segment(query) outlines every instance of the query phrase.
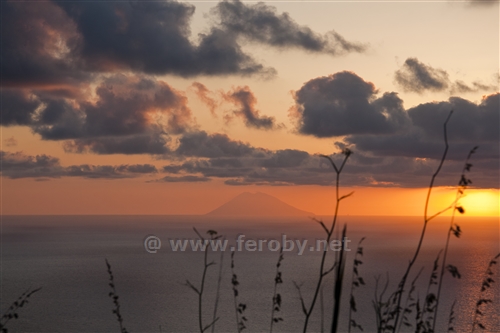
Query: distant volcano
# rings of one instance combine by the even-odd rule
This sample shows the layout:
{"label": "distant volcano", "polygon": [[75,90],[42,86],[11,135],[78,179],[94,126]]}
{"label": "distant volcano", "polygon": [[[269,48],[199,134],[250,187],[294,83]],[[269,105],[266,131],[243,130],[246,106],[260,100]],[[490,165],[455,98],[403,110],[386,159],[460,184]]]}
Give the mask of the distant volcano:
{"label": "distant volcano", "polygon": [[244,192],[221,206],[206,214],[210,216],[241,216],[239,217],[249,216],[253,217],[258,216],[313,216],[314,214],[296,208],[274,197],[264,193],[259,192],[255,193]]}

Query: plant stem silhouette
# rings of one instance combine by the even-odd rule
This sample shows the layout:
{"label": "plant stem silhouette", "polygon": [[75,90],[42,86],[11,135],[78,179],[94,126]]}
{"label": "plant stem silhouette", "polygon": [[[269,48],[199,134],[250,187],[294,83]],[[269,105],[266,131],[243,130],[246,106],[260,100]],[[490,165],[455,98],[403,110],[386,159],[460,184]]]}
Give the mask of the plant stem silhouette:
{"label": "plant stem silhouette", "polygon": [[[312,300],[308,308],[306,308],[303,300],[301,297],[302,308],[305,315],[305,320],[303,328],[303,332],[306,333],[310,317],[313,311],[319,294],[322,283],[324,277],[333,270],[333,267],[325,271],[325,263],[327,251],[327,248],[336,225],[340,203],[344,199],[353,194],[353,192],[350,193],[341,197],[339,196],[340,175],[349,157],[353,153],[347,148],[342,151],[344,158],[340,167],[338,167],[330,157],[325,155],[320,156],[329,160],[336,174],[336,181],[335,186],[336,200],[335,211],[332,223],[329,229],[328,229],[323,222],[315,219],[322,227],[326,233],[326,245],[322,254],[320,265],[319,276],[316,285]],[[296,287],[300,287],[297,284]],[[300,288],[298,288],[300,292]]]}
{"label": "plant stem silhouette", "polygon": [[482,310],[482,306],[487,304],[492,303],[492,300],[483,296],[486,291],[491,288],[491,284],[495,282],[492,277],[494,274],[492,270],[493,266],[497,264],[497,261],[500,257],[500,252],[489,262],[486,272],[485,272],[481,287],[481,295],[480,299],[476,302],[476,306],[472,326],[472,333],[474,333],[476,328],[478,328],[482,330],[486,329],[485,325],[481,322],[479,317],[483,317],[484,314]]}
{"label": "plant stem silhouette", "polygon": [[284,259],[283,254],[283,247],[281,247],[280,250],[278,261],[276,265],[276,272],[274,282],[274,289],[272,303],[271,319],[270,328],[270,333],[272,333],[274,323],[278,323],[279,321],[283,321],[283,317],[275,317],[275,312],[281,311],[281,303],[282,301],[281,294],[277,292],[278,285],[283,283],[282,277],[282,273],[280,270],[282,260]]}
{"label": "plant stem silhouette", "polygon": [[449,316],[448,321],[448,325],[447,332],[453,332],[455,331],[453,325],[455,318],[454,308],[455,308],[456,301],[455,299],[451,307]]}
{"label": "plant stem silhouette", "polygon": [[[221,251],[220,260],[220,265],[219,269],[217,285],[216,296],[214,307],[213,319],[213,324],[211,330],[212,333],[214,333],[215,329],[215,325],[216,323],[218,306],[220,298],[220,290],[222,279],[223,263],[224,255],[224,251]],[[224,243],[224,239],[223,237],[223,241]]]}
{"label": "plant stem silhouette", "polygon": [[331,333],[336,333],[338,328],[339,322],[339,316],[341,304],[342,287],[344,275],[346,257],[345,252],[345,243],[344,243],[346,235],[346,225],[344,225],[342,236],[342,247],[340,252],[338,264],[336,268],[336,276],[334,286],[334,305],[333,312],[331,329]]}
{"label": "plant stem silhouette", "polygon": [[207,233],[210,237],[210,240],[205,239],[197,230],[198,229],[194,228],[193,229],[203,243],[205,247],[204,254],[204,266],[201,280],[199,289],[194,286],[189,280],[186,280],[186,285],[188,286],[196,292],[198,296],[198,320],[200,333],[204,333],[207,329],[214,325],[218,318],[213,319],[212,322],[207,325],[203,326],[203,296],[205,288],[205,283],[207,272],[209,267],[215,264],[214,262],[208,262],[208,244],[217,239],[221,236],[217,236],[217,232],[213,230],[208,230]]}
{"label": "plant stem silhouette", "polygon": [[105,259],[108,275],[109,273],[109,285],[112,291],[108,294],[113,300],[115,307],[112,312],[116,315],[119,325],[121,333],[127,333],[126,329],[123,325],[123,319],[121,315],[120,309],[119,296],[117,295],[114,281],[114,277],[111,269],[111,265],[109,263],[107,259]]}
{"label": "plant stem silhouette", "polygon": [[400,282],[395,295],[396,299],[394,311],[395,315],[394,322],[391,328],[391,332],[395,333],[399,322],[401,310],[401,301],[409,274],[417,259],[421,249],[426,230],[427,225],[429,221],[445,212],[454,206],[453,204],[441,211],[431,216],[428,215],[428,211],[431,193],[434,186],[434,183],[436,178],[440,172],[447,155],[449,147],[447,135],[447,124],[453,113],[453,109],[449,114],[444,123],[443,127],[445,148],[438,166],[431,178],[430,184],[428,188],[425,204],[424,213],[424,223],[416,250]]}
{"label": "plant stem silhouette", "polygon": [[476,145],[469,153],[466,159],[458,186],[456,194],[455,201],[453,208],[445,246],[443,258],[438,285],[436,304],[434,317],[433,321],[432,330],[435,331],[436,322],[438,317],[439,301],[441,293],[443,277],[445,272],[446,263],[450,239],[452,233],[458,238],[461,234],[461,230],[459,226],[454,224],[454,220],[456,211],[462,214],[466,213],[465,212],[464,208],[458,205],[458,201],[464,194],[464,192],[468,185],[472,183],[470,179],[466,178],[465,173],[470,172],[470,168],[473,166],[470,163],[471,156],[474,154],[478,147]]}
{"label": "plant stem silhouette", "polygon": [[231,264],[232,278],[231,280],[233,292],[233,296],[235,312],[237,328],[237,333],[241,333],[246,327],[245,323],[247,322],[247,318],[245,317],[244,313],[246,309],[246,304],[240,303],[238,302],[238,298],[239,294],[238,289],[239,282],[234,270],[234,250],[231,253]]}
{"label": "plant stem silhouette", "polygon": [[35,293],[42,289],[37,287],[37,289],[31,290],[29,289],[19,296],[17,300],[12,303],[9,308],[5,312],[0,319],[0,330],[4,333],[8,333],[8,330],[6,326],[8,322],[12,319],[18,319],[19,317],[18,312],[20,308],[24,307],[29,302],[29,298]]}
{"label": "plant stem silhouette", "polygon": [[357,288],[362,285],[365,285],[364,279],[359,275],[358,266],[362,264],[362,262],[359,257],[363,257],[363,248],[361,245],[365,238],[364,236],[359,242],[356,252],[353,265],[353,271],[351,283],[350,302],[348,320],[348,333],[352,332],[351,331],[351,327],[358,328],[363,331],[362,326],[358,324],[355,320],[352,319],[352,312],[357,312],[356,301],[355,303],[354,292],[355,288]]}

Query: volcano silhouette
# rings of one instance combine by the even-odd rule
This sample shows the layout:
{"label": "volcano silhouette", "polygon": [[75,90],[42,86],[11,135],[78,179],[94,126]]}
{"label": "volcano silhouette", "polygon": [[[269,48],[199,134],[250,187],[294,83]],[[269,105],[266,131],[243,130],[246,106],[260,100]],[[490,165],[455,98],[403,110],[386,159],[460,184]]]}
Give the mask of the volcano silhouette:
{"label": "volcano silhouette", "polygon": [[260,216],[312,216],[315,214],[298,209],[270,195],[259,192],[256,193],[244,192],[226,203],[206,214],[210,216],[238,216],[242,217],[247,216],[251,217]]}

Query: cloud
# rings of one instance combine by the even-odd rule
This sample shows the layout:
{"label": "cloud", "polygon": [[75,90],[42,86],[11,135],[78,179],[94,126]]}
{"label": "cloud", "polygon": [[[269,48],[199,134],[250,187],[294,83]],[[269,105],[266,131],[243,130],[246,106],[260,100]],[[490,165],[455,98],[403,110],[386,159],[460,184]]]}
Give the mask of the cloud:
{"label": "cloud", "polygon": [[490,85],[482,83],[479,81],[473,81],[470,85],[460,80],[453,82],[449,79],[449,75],[446,70],[434,68],[421,62],[416,58],[407,58],[401,69],[397,70],[395,73],[395,82],[406,92],[412,92],[421,94],[427,91],[431,91],[435,92],[444,91],[450,89],[450,94],[463,93],[470,93],[482,91],[494,91],[498,90],[498,83],[495,85]]}
{"label": "cloud", "polygon": [[[453,185],[455,181],[453,172],[460,172],[462,162],[472,147],[478,145],[480,151],[474,157],[482,172],[476,185],[487,187],[497,186],[498,173],[495,169],[499,161],[500,138],[498,130],[500,101],[498,93],[486,96],[478,103],[457,97],[452,97],[447,101],[423,103],[409,109],[405,110],[401,99],[394,93],[385,93],[378,99],[376,88],[353,73],[343,72],[326,77],[322,77],[311,80],[295,93],[296,106],[291,110],[291,116],[296,119],[299,133],[321,137],[337,137],[335,143],[339,150],[347,147],[356,152],[350,163],[352,168],[366,179],[373,177],[374,184],[399,184],[399,186],[425,186],[423,170],[429,171],[441,158],[443,151],[443,124],[451,109],[455,111],[448,125],[448,138],[450,146],[447,158],[447,164],[452,171],[443,176],[444,184]],[[361,179],[356,183],[363,184]]]}
{"label": "cloud", "polygon": [[322,53],[333,55],[339,55],[352,52],[362,53],[366,51],[368,45],[348,41],[334,30],[324,35],[313,32],[308,26],[301,26],[290,17],[288,13],[278,14],[275,7],[260,3],[253,5],[247,5],[238,0],[234,1],[229,1],[225,0],[218,3],[216,7],[212,9],[211,13],[216,19],[221,28],[230,33],[241,36],[249,40],[261,43],[267,45],[280,48],[296,48],[311,52]]}
{"label": "cloud", "polygon": [[[475,146],[479,146],[478,151],[473,157],[474,170],[479,172],[474,173],[474,186],[491,188],[498,186],[498,176],[500,140],[498,129],[500,100],[500,94],[495,94],[484,97],[478,104],[454,96],[445,102],[424,103],[412,108],[407,111],[412,123],[406,131],[387,136],[367,135],[350,135],[345,137],[339,147],[348,146],[358,154],[379,158],[386,161],[391,160],[401,163],[406,160],[407,166],[396,169],[392,172],[388,169],[384,169],[379,176],[380,180],[397,182],[404,186],[411,184],[420,184],[425,187],[423,174],[419,172],[404,179],[405,168],[414,167],[420,164],[426,165],[430,168],[434,167],[443,154],[444,147],[443,132],[443,124],[450,111],[454,110],[447,127],[449,149],[443,172],[440,177],[443,185],[455,185],[457,175],[463,166],[463,162],[469,151]],[[376,174],[377,166],[373,164],[374,168],[371,172]]]}
{"label": "cloud", "polygon": [[492,0],[469,0],[469,4],[472,6],[483,7],[495,6],[493,5],[498,4],[498,1]]}
{"label": "cloud", "polygon": [[81,37],[73,20],[58,6],[52,2],[37,2],[28,4],[15,1],[2,1],[2,60],[0,67],[2,74],[2,87],[23,87],[40,88],[44,86],[51,86],[53,90],[63,91],[70,95],[70,91],[92,77],[92,73],[82,70],[81,65],[75,56],[81,41]]}
{"label": "cloud", "polygon": [[[398,109],[394,124],[401,124],[395,130],[381,134],[356,132],[334,139],[338,150],[349,148],[354,151],[345,168],[342,178],[343,186],[375,186],[426,187],[444,151],[443,132],[443,123],[452,108],[454,112],[448,125],[449,152],[443,169],[437,182],[438,185],[452,186],[457,184],[465,158],[472,147],[478,145],[479,149],[473,158],[474,171],[479,171],[471,175],[476,187],[496,187],[498,183],[499,151],[499,135],[497,127],[499,122],[499,94],[485,96],[479,104],[455,96],[444,102],[423,103],[406,111],[402,106],[402,101],[393,93],[386,93],[380,98],[373,97],[367,98],[374,109],[385,107],[383,114],[386,119],[391,119],[390,110]],[[226,185],[331,185],[334,180],[331,167],[325,160],[316,155],[295,149],[271,150],[253,147],[249,144],[232,140],[225,135],[202,132],[194,132],[183,135],[176,151],[164,157],[172,162],[163,167],[162,171],[173,177],[193,176],[223,179]],[[339,164],[341,157],[335,155],[336,160]],[[370,85],[361,80],[361,86]],[[329,122],[327,118],[319,121],[324,123]],[[322,103],[317,97],[315,102]],[[349,85],[340,85],[347,89]],[[367,91],[374,91],[373,87]]]}
{"label": "cloud", "polygon": [[450,110],[455,110],[450,122],[449,129],[449,137],[451,142],[475,142],[479,143],[488,142],[498,142],[499,135],[498,126],[499,122],[500,94],[496,93],[491,95],[485,96],[478,104],[459,97],[451,97],[447,102],[438,102],[424,103],[409,109],[408,112],[413,124],[424,131],[427,136],[436,139],[442,139],[442,124],[438,124],[446,118]]}
{"label": "cloud", "polygon": [[292,119],[296,121],[298,131],[303,134],[312,135],[318,137],[331,137],[352,134],[388,134],[404,127],[408,120],[403,107],[403,101],[394,93],[386,93],[380,98],[376,98],[377,90],[373,84],[365,81],[354,73],[345,71],[331,75],[310,80],[294,93],[295,105],[291,111]]}
{"label": "cloud", "polygon": [[239,1],[225,1],[218,4],[211,11],[212,21],[218,21],[196,36],[191,36],[191,23],[195,10],[193,5],[175,1],[131,2],[73,2],[57,1],[29,3],[10,1],[2,1],[3,52],[0,66],[4,87],[48,89],[69,96],[90,85],[96,75],[120,72],[133,72],[137,74],[158,75],[170,74],[183,77],[240,75],[244,76],[255,75],[267,78],[276,76],[276,70],[265,66],[243,51],[239,41],[244,39],[278,48],[299,48],[307,51],[334,55],[365,51],[366,45],[348,41],[334,30],[322,36],[307,27],[298,25],[287,13],[278,14],[275,8],[264,4],[248,6]]}
{"label": "cloud", "polygon": [[458,80],[452,84],[451,88],[451,92],[452,94],[461,93],[473,93],[481,91],[498,91],[498,84],[496,85],[489,85],[476,81],[473,82],[469,85],[462,81]]}
{"label": "cloud", "polygon": [[216,100],[216,99],[210,96],[211,94],[210,90],[204,85],[203,84],[198,82],[194,82],[191,87],[193,88],[195,93],[200,100],[209,107],[210,113],[211,111],[212,116],[217,117],[216,113],[216,109],[219,103]]}
{"label": "cloud", "polygon": [[74,177],[93,178],[118,179],[123,178],[130,178],[145,174],[153,174],[157,172],[156,167],[149,164],[127,165],[112,166],[108,165],[101,165],[97,166],[84,164],[86,165],[71,166],[64,168],[64,176]]}
{"label": "cloud", "polygon": [[1,91],[4,103],[2,125],[26,125],[46,140],[73,140],[65,143],[66,151],[83,152],[89,151],[101,154],[113,154],[117,153],[130,154],[163,154],[169,151],[165,145],[169,142],[169,135],[181,134],[195,125],[191,111],[187,105],[186,96],[162,81],[139,75],[130,75],[117,74],[104,77],[97,83],[93,94],[74,98],[57,96],[41,91],[23,91],[8,89]]}
{"label": "cloud", "polygon": [[5,146],[9,147],[13,147],[17,146],[18,142],[13,135],[12,137],[5,139],[4,138]]}
{"label": "cloud", "polygon": [[4,87],[17,87],[47,89],[70,95],[89,84],[97,74],[124,71],[155,75],[172,74],[184,77],[203,75],[260,75],[264,77],[271,77],[276,74],[274,69],[265,67],[243,52],[234,34],[212,26],[206,34],[200,34],[198,43],[191,42],[190,22],[195,10],[194,6],[174,1],[148,2],[73,2],[57,1],[30,4],[12,1],[2,1],[2,28],[5,33],[2,39],[3,47],[1,69]]}
{"label": "cloud", "polygon": [[92,3],[58,2],[58,4],[74,22],[82,38],[82,42],[80,55],[86,67],[94,71],[108,72],[115,69],[128,70],[150,74],[173,74],[186,77],[198,75],[216,75],[239,74],[243,75],[258,74],[268,75],[272,71],[255,62],[250,56],[243,53],[234,36],[223,31],[214,28],[207,34],[201,34],[199,44],[195,45],[190,40],[190,22],[195,10],[193,5],[172,1],[162,1],[160,2],[124,2],[116,3],[106,2]]}
{"label": "cloud", "polygon": [[[197,131],[186,133],[179,138],[179,144],[174,153],[176,156],[183,157],[205,157],[209,158],[224,157],[236,157],[257,155],[258,156],[262,154],[261,149],[255,148],[248,144],[238,141],[231,140],[227,135],[217,133],[209,134],[204,131]],[[166,158],[170,157],[168,154]]]}
{"label": "cloud", "polygon": [[76,98],[61,98],[46,94],[42,91],[33,91],[29,94],[7,89],[3,97],[6,101],[6,116],[3,120],[3,125],[12,125],[19,124],[28,125],[45,140],[56,140],[87,137],[132,135],[145,132],[156,116],[164,122],[166,128],[173,133],[181,133],[191,125],[191,112],[187,105],[187,98],[164,82],[140,76],[116,74],[102,79],[95,89],[95,96],[88,96],[84,99]]}
{"label": "cloud", "polygon": [[211,178],[200,176],[180,176],[178,177],[166,176],[160,179],[154,181],[157,182],[206,182],[211,181]]}
{"label": "cloud", "polygon": [[395,81],[404,91],[411,92],[422,93],[427,90],[432,91],[442,91],[447,89],[449,85],[449,76],[447,72],[441,69],[434,68],[421,62],[416,58],[407,58],[401,69],[396,71],[395,76]]}
{"label": "cloud", "polygon": [[49,178],[74,177],[108,179],[116,179],[137,177],[141,175],[154,174],[158,172],[155,166],[150,164],[136,164],[132,165],[124,164],[115,166],[109,165],[91,165],[85,164],[81,165],[61,166],[59,159],[48,155],[27,155],[22,152],[17,152],[13,153],[0,151],[0,157],[2,160],[2,168],[1,172],[2,176],[13,179],[28,178],[44,179]]}
{"label": "cloud", "polygon": [[[226,185],[261,185],[276,186],[309,185],[332,186],[335,181],[335,174],[329,162],[317,155],[313,155],[303,151],[295,150],[279,151],[266,151],[263,157],[215,158],[197,158],[179,163],[172,163],[163,167],[162,171],[179,180],[186,176],[222,179]],[[366,151],[360,148],[351,156],[344,169],[341,180],[342,186],[411,187],[426,187],[439,162],[432,158],[417,158],[405,156],[374,156],[370,151]],[[480,155],[479,151],[472,161],[474,174],[470,174],[474,182],[473,186],[492,188],[498,183],[498,159],[475,159]],[[440,186],[457,186],[467,151],[462,152],[462,160],[447,160],[436,184]],[[339,166],[343,158],[338,155],[331,155]],[[290,159],[276,163],[286,154]]]}
{"label": "cloud", "polygon": [[[246,126],[252,128],[269,130],[277,127],[275,117],[260,115],[260,111],[256,109],[257,100],[255,96],[251,91],[249,87],[245,86],[246,87],[238,87],[223,95],[224,100],[240,108],[232,112],[234,116],[242,118],[244,121]],[[232,119],[233,115],[228,115],[226,118],[228,121]]]}
{"label": "cloud", "polygon": [[63,146],[66,152],[77,153],[88,153],[90,152],[98,154],[148,154],[155,155],[166,154],[170,152],[168,144],[171,140],[169,136],[158,128],[155,129],[153,125],[151,131],[140,134],[130,135],[118,137],[106,137],[88,138],[66,141]]}
{"label": "cloud", "polygon": [[0,117],[1,125],[5,126],[16,125],[28,125],[32,123],[32,118],[40,103],[39,101],[28,93],[22,90],[1,89],[0,95],[2,100],[2,117]]}

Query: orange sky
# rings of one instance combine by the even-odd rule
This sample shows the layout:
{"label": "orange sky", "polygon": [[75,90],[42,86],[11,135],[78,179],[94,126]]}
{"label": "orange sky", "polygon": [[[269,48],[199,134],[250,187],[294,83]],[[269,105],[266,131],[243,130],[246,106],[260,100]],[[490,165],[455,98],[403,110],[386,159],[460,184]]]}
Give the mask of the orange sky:
{"label": "orange sky", "polygon": [[[287,13],[301,27],[305,27],[321,38],[334,30],[349,41],[368,45],[365,52],[348,52],[340,55],[296,47],[276,47],[241,38],[239,47],[265,67],[273,67],[278,74],[271,79],[255,76],[221,73],[210,76],[204,72],[188,75],[171,72],[150,72],[125,68],[118,60],[115,67],[94,73],[74,86],[64,81],[81,96],[66,97],[78,112],[99,99],[94,89],[114,74],[125,74],[136,83],[142,78],[163,81],[159,86],[168,85],[183,98],[184,115],[190,122],[185,132],[203,131],[209,134],[220,133],[227,135],[231,140],[271,151],[286,149],[303,151],[312,154],[330,154],[339,150],[333,142],[341,143],[348,134],[323,136],[300,131],[289,111],[297,106],[293,94],[309,81],[347,71],[374,85],[374,92],[366,98],[369,103],[385,94],[394,92],[400,99],[405,111],[422,104],[448,100],[457,93],[451,91],[454,84],[461,82],[471,88],[460,93],[460,97],[477,105],[487,96],[498,90],[498,8],[472,8],[460,3],[341,3],[318,3],[268,2],[268,6],[276,6],[276,14]],[[64,149],[64,144],[76,139],[89,137],[42,138],[39,126],[27,123],[21,126],[14,122],[0,127],[0,150],[11,153],[21,152],[30,156],[46,154],[59,159],[61,167],[84,165],[112,165],[153,164],[159,173],[123,179],[87,179],[76,177],[65,177],[40,181],[36,177],[16,179],[1,177],[1,214],[204,214],[245,191],[260,191],[274,196],[295,207],[321,215],[333,214],[334,188],[319,185],[287,186],[228,186],[222,181],[236,177],[213,177],[209,182],[147,182],[164,177],[161,167],[197,158],[204,160],[208,156],[174,155],[160,159],[161,154],[124,154],[70,153]],[[342,202],[341,215],[422,215],[426,189],[403,188],[357,187],[341,189],[344,194],[355,190],[355,195]],[[396,84],[394,74],[409,58],[419,58],[432,71],[445,74],[445,83],[450,85],[449,89],[429,89],[423,93],[407,90]],[[277,125],[270,130],[249,126],[226,97],[236,87],[247,87],[255,98],[250,105],[256,115],[274,119]],[[462,201],[469,216],[499,216],[499,189],[471,190]],[[189,40],[196,46],[196,36],[209,30],[212,23],[209,14],[217,2],[195,2],[196,12],[189,21],[191,33]],[[52,93],[54,99],[61,98],[59,89],[64,84],[42,83],[35,87],[29,80],[25,84],[17,83],[6,90],[24,89],[30,100]],[[34,51],[50,50],[50,42],[62,49],[44,56],[57,58],[65,56],[63,47],[66,28],[76,29],[76,24],[65,16],[70,24],[50,32],[45,45]],[[205,85],[214,99],[223,100],[213,113],[192,89],[194,81]],[[438,188],[433,193],[430,210],[438,210],[453,200],[454,189]],[[151,105],[143,134],[159,123],[166,132],[171,130],[156,112],[156,105]],[[484,163],[489,169],[474,169],[474,172],[494,174],[490,164]],[[33,114],[33,122],[40,115],[46,105],[41,105]],[[116,134],[97,133],[95,139],[108,138]],[[372,155],[362,155],[367,160],[380,157],[376,150]],[[172,144],[182,134],[171,132]],[[402,158],[427,159],[400,153]],[[35,22],[37,13],[27,12]],[[123,85],[124,96],[131,85]],[[113,92],[120,89],[116,83]],[[184,175],[185,170],[173,176]],[[490,182],[487,186],[499,188]],[[55,13],[64,14],[59,8]]]}
{"label": "orange sky", "polygon": [[[204,214],[223,204],[244,191],[255,192],[262,192],[272,195],[297,208],[320,215],[331,215],[333,211],[334,197],[333,188],[322,186],[287,186],[283,187],[271,186],[227,186],[218,181],[203,183],[147,183],[139,179],[116,180],[59,179],[47,181],[34,181],[30,179],[11,180],[3,178],[2,183],[2,214],[45,214],[49,215],[82,214],[132,214],[141,215],[184,214]],[[342,202],[340,213],[346,215],[421,216],[423,212],[426,189],[376,188],[343,188],[340,192],[346,194],[354,190],[354,195]],[[499,190],[468,190],[462,202],[468,216],[499,216]],[[430,208],[430,214],[448,206],[453,201],[455,190],[447,188],[437,188],[433,192]]]}

